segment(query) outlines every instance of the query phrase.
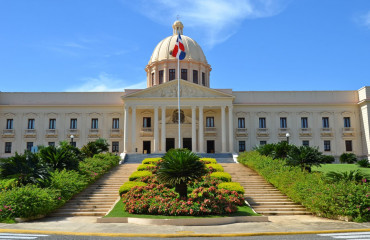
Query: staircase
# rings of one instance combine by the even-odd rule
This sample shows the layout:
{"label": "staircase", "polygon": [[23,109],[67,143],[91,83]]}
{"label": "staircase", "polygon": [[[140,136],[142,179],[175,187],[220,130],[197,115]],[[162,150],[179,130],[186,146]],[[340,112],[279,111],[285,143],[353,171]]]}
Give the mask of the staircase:
{"label": "staircase", "polygon": [[118,191],[120,187],[124,182],[128,181],[128,177],[135,171],[139,164],[124,164],[116,167],[102,177],[83,191],[75,196],[62,207],[55,212],[50,215],[56,217],[81,216],[105,216],[108,211],[114,206],[115,201],[119,198]]}
{"label": "staircase", "polygon": [[284,195],[278,190],[270,184],[261,176],[251,169],[246,167],[241,164],[235,163],[224,163],[220,164],[224,167],[225,172],[230,173],[232,177],[232,181],[241,183],[245,190],[245,199],[257,213],[264,215],[306,215],[311,213],[307,212],[305,208],[298,204],[291,201],[288,197]]}
{"label": "staircase", "polygon": [[139,164],[144,160],[142,159],[149,158],[156,158],[161,157],[165,154],[161,153],[157,153],[153,154],[127,154],[124,161],[125,164]]}
{"label": "staircase", "polygon": [[[148,158],[154,158],[161,157],[165,154],[161,153],[153,153],[151,154],[127,154],[125,159],[124,162],[125,163],[131,164],[133,163],[137,164],[141,163],[143,159]],[[216,159],[218,163],[234,163],[233,157],[231,153],[196,153],[202,158],[214,158]]]}

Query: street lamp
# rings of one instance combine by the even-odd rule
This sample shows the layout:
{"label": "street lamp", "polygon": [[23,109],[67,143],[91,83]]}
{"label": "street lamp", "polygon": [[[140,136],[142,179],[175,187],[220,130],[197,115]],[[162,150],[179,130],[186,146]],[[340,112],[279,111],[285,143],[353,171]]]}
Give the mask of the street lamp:
{"label": "street lamp", "polygon": [[287,133],[286,134],[287,142],[289,145],[289,140],[290,134],[289,132]]}
{"label": "street lamp", "polygon": [[70,137],[71,141],[70,143],[72,147],[73,145],[74,141],[73,143],[74,135],[71,135]]}

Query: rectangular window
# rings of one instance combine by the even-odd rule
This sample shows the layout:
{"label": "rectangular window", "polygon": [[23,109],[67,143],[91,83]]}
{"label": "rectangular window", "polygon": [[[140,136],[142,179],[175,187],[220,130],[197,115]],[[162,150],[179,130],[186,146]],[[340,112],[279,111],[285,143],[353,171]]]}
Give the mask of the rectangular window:
{"label": "rectangular window", "polygon": [[26,144],[27,147],[26,147],[28,151],[31,151],[33,146],[33,142],[27,142],[27,146]]}
{"label": "rectangular window", "polygon": [[187,77],[187,69],[181,69],[181,79],[185,80],[189,79]]}
{"label": "rectangular window", "polygon": [[259,128],[266,128],[266,118],[262,117],[263,118],[259,118]]}
{"label": "rectangular window", "polygon": [[77,119],[75,118],[71,119],[70,120],[70,129],[77,129]]}
{"label": "rectangular window", "polygon": [[93,118],[91,122],[91,128],[94,129],[98,129],[98,119],[97,118]]}
{"label": "rectangular window", "polygon": [[346,151],[348,152],[352,152],[353,151],[352,146],[352,140],[346,140],[345,143]]}
{"label": "rectangular window", "polygon": [[156,85],[155,84],[155,77],[154,79],[155,73],[153,73],[151,74],[152,86]]}
{"label": "rectangular window", "polygon": [[198,71],[197,70],[193,70],[193,83],[199,84],[198,83]]}
{"label": "rectangular window", "polygon": [[239,141],[239,152],[244,152],[246,150],[245,145],[245,141]]}
{"label": "rectangular window", "polygon": [[280,120],[280,128],[287,128],[287,118],[285,117],[281,117]]}
{"label": "rectangular window", "polygon": [[306,117],[302,117],[301,120],[301,128],[308,128],[308,118]]}
{"label": "rectangular window", "polygon": [[49,119],[49,129],[55,129],[56,127],[56,119]]}
{"label": "rectangular window", "polygon": [[214,127],[214,117],[206,117],[206,127]]}
{"label": "rectangular window", "polygon": [[162,84],[163,82],[163,70],[160,70],[159,73],[159,84]]}
{"label": "rectangular window", "polygon": [[119,152],[119,142],[117,141],[113,142],[112,143],[112,152]]}
{"label": "rectangular window", "polygon": [[346,128],[350,128],[351,126],[351,124],[350,117],[344,117],[344,127]]}
{"label": "rectangular window", "polygon": [[322,120],[322,127],[325,128],[329,128],[329,117],[323,117]]}
{"label": "rectangular window", "polygon": [[28,129],[34,129],[35,121],[35,119],[28,119]]}
{"label": "rectangular window", "polygon": [[112,128],[115,129],[119,129],[119,118],[113,118],[112,123]]}
{"label": "rectangular window", "polygon": [[11,153],[12,143],[13,142],[5,142],[5,153]]}
{"label": "rectangular window", "polygon": [[302,143],[303,146],[309,146],[309,141],[307,140],[303,140]]}
{"label": "rectangular window", "polygon": [[169,69],[169,81],[175,80],[175,69]]}
{"label": "rectangular window", "polygon": [[144,117],[143,120],[143,127],[146,128],[150,128],[151,126],[151,117]]}
{"label": "rectangular window", "polygon": [[331,145],[330,140],[324,140],[324,151],[331,151]]}
{"label": "rectangular window", "polygon": [[55,142],[48,142],[48,146],[55,146]]}
{"label": "rectangular window", "polygon": [[266,145],[267,143],[267,141],[260,141],[260,145],[263,146],[261,145]]}
{"label": "rectangular window", "polygon": [[13,129],[13,119],[7,119],[7,122],[6,129]]}
{"label": "rectangular window", "polygon": [[245,128],[245,118],[238,118],[238,128]]}
{"label": "rectangular window", "polygon": [[202,71],[202,85],[205,86],[206,86],[205,75],[204,71],[203,73]]}

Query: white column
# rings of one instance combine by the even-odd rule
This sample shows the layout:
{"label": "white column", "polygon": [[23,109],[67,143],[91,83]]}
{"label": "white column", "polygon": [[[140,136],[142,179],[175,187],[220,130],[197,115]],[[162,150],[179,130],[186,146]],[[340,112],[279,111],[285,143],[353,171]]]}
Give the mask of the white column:
{"label": "white column", "polygon": [[159,145],[158,123],[158,108],[156,105],[154,108],[154,153],[158,153]]}
{"label": "white column", "polygon": [[204,135],[203,130],[204,132],[203,121],[203,106],[199,106],[199,147],[198,149],[199,153],[204,153]]}
{"label": "white column", "polygon": [[232,106],[228,106],[229,114],[229,152],[233,153],[234,151],[234,144],[233,140],[234,140],[233,117],[233,108]]}
{"label": "white column", "polygon": [[166,149],[165,145],[166,141],[166,122],[165,124],[166,120],[166,107],[164,106],[163,105],[161,109],[162,111],[162,122],[161,139],[161,152],[165,153]]}
{"label": "white column", "polygon": [[124,108],[124,152],[127,153],[128,151],[128,115],[129,113],[128,108],[126,105]]}
{"label": "white column", "polygon": [[131,150],[134,154],[136,151],[135,152],[136,144],[136,108],[134,105],[132,108],[131,106],[132,114],[131,131]]}
{"label": "white column", "polygon": [[222,153],[225,153],[227,151],[226,148],[227,147],[226,144],[227,144],[226,141],[226,128],[225,123],[226,125],[225,116],[225,108],[226,108],[225,106],[221,106],[221,135],[222,135],[221,137]]}
{"label": "white column", "polygon": [[192,106],[192,151],[195,152],[196,152],[196,107],[194,106]]}

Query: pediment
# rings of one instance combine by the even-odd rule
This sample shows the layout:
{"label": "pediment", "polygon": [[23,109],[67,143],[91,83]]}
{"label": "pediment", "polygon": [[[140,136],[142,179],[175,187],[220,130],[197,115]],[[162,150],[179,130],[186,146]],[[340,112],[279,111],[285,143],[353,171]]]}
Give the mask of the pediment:
{"label": "pediment", "polygon": [[[131,94],[123,96],[123,99],[132,98],[177,98],[178,94],[178,81],[174,80],[160,85],[155,86],[135,92]],[[188,81],[180,80],[180,97],[185,98],[234,98],[234,96],[220,91],[189,82]]]}

